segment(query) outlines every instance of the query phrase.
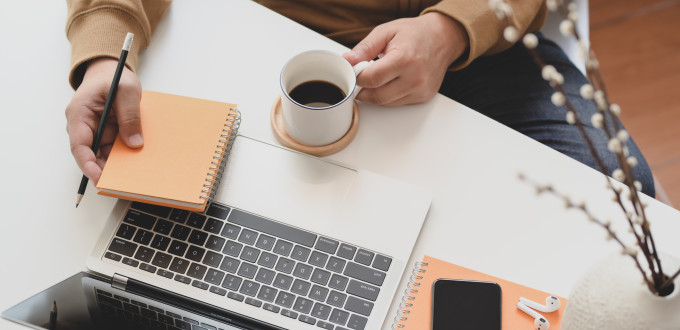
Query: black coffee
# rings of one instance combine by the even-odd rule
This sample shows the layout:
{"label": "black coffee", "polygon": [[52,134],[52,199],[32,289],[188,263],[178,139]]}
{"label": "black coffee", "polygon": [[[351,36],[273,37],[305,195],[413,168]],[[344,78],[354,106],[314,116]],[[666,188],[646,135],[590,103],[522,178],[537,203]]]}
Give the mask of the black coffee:
{"label": "black coffee", "polygon": [[324,107],[336,104],[342,101],[346,96],[343,90],[330,82],[318,80],[308,81],[300,84],[291,90],[289,94],[292,99],[301,104],[313,107]]}

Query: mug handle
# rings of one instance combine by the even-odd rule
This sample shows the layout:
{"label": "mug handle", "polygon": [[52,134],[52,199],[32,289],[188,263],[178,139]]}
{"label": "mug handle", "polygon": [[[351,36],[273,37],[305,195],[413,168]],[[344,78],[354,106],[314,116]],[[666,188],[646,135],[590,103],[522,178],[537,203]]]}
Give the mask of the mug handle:
{"label": "mug handle", "polygon": [[[370,61],[363,61],[358,63],[353,67],[355,74],[355,76],[357,76],[365,69],[371,64],[375,61],[372,60]],[[354,90],[354,96],[359,93],[359,91],[363,88],[357,84]]]}

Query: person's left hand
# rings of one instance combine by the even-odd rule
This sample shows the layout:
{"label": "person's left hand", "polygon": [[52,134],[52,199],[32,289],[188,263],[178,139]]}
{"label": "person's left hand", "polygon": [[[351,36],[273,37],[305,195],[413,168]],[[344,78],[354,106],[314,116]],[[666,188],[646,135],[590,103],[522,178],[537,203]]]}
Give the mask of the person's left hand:
{"label": "person's left hand", "polygon": [[380,59],[364,70],[357,78],[357,84],[363,88],[356,97],[361,101],[377,105],[392,106],[427,102],[438,92],[448,67],[465,52],[469,45],[467,32],[461,24],[449,17],[437,12],[432,12],[416,17],[399,19],[378,26],[349,52],[342,55],[353,65],[373,59],[380,55]]}

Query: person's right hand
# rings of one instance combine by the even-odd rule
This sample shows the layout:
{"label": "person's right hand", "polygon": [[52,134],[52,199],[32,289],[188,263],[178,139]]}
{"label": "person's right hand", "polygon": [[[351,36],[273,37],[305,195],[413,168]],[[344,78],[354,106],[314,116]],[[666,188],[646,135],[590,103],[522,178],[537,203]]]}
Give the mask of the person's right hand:
{"label": "person's right hand", "polygon": [[103,58],[92,61],[88,66],[81,85],[77,89],[65,112],[71,152],[77,164],[85,175],[96,185],[114,142],[119,132],[124,143],[131,148],[140,148],[143,144],[140,115],[141,83],[135,74],[126,67],[122,74],[113,107],[106,121],[106,127],[96,156],[92,151],[91,147],[110,88],[118,61],[110,58]]}

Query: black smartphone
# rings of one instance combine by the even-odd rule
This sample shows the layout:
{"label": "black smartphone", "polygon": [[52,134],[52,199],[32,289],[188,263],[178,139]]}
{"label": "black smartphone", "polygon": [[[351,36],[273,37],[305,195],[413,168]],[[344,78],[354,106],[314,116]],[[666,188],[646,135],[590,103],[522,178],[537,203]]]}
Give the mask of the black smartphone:
{"label": "black smartphone", "polygon": [[497,283],[491,282],[448,279],[436,279],[433,286],[432,330],[501,330],[501,288]]}

